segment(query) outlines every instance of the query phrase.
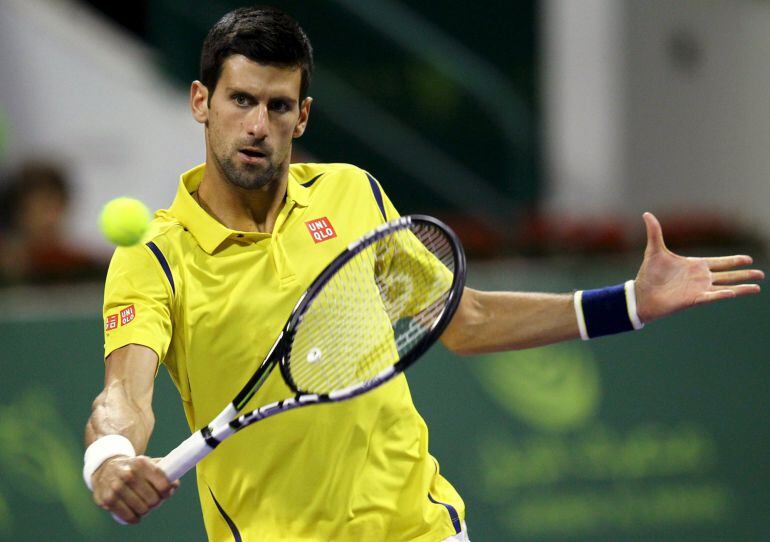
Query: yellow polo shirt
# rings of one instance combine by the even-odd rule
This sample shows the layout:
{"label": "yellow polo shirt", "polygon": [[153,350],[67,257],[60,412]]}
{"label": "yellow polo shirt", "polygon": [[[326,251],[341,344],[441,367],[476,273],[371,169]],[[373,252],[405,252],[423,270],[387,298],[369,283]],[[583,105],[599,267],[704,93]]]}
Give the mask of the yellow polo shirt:
{"label": "yellow polo shirt", "polygon": [[[209,423],[236,394],[268,352],[297,301],[325,265],[353,240],[398,214],[375,180],[361,169],[346,164],[292,164],[285,201],[271,234],[231,231],[205,212],[191,196],[201,182],[205,164],[184,173],[171,208],[157,212],[145,244],[115,250],[104,289],[105,356],[127,344],[142,344],[154,350],[168,370],[180,394],[191,430],[197,430]],[[262,421],[225,441],[197,467],[198,492],[210,541],[308,542],[387,541],[437,542],[459,531],[465,508],[459,495],[439,473],[438,463],[428,452],[428,429],[413,404],[404,375],[349,402],[304,408]],[[250,409],[291,396],[290,391],[276,370],[246,407]]]}

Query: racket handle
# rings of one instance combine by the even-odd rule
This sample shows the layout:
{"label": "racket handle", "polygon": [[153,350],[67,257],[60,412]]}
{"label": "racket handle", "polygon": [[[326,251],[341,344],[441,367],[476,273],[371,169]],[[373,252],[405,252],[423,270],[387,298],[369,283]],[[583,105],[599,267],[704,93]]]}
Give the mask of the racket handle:
{"label": "racket handle", "polygon": [[165,474],[168,479],[172,482],[179,479],[214,449],[206,443],[204,438],[198,430],[189,437],[159,461],[158,466]]}
{"label": "racket handle", "polygon": [[124,525],[129,525],[129,523],[128,523],[114,513],[111,513],[113,520],[119,524]]}
{"label": "racket handle", "polygon": [[[189,437],[158,462],[159,467],[171,482],[176,481],[197,464],[203,458],[213,450],[207,443],[198,430]],[[123,526],[129,524],[112,512],[112,519]]]}

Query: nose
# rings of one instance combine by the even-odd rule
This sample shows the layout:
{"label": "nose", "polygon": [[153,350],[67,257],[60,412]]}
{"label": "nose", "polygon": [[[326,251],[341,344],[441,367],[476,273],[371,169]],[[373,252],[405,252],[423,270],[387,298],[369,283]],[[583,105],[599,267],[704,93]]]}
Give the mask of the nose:
{"label": "nose", "polygon": [[259,104],[258,106],[253,108],[251,113],[248,118],[246,127],[248,135],[258,140],[262,140],[266,138],[268,134],[268,128],[269,116],[267,107],[263,104]]}

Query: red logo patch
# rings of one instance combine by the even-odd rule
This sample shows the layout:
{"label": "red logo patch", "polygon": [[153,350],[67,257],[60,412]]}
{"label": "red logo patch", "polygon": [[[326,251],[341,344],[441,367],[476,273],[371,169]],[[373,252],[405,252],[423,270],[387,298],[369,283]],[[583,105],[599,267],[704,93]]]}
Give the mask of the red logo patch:
{"label": "red logo patch", "polygon": [[305,222],[305,223],[311,236],[316,244],[337,237],[336,232],[327,217],[320,218]]}
{"label": "red logo patch", "polygon": [[132,305],[120,311],[120,321],[122,326],[126,325],[134,319],[136,314],[135,310],[134,305]]}
{"label": "red logo patch", "polygon": [[109,331],[117,328],[118,326],[118,315],[116,314],[112,314],[114,315],[110,315],[106,318],[105,325],[105,331]]}

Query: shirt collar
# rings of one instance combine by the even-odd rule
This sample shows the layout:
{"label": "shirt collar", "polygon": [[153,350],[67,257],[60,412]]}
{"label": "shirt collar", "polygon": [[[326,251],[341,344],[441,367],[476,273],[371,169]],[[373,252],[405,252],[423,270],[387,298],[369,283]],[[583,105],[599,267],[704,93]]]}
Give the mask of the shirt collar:
{"label": "shirt collar", "polygon": [[[228,238],[256,241],[271,237],[269,233],[249,232],[243,232],[230,229],[219,222],[205,211],[191,195],[196,191],[202,180],[206,165],[204,163],[182,174],[175,198],[169,210],[194,237],[203,250],[211,254]],[[309,204],[308,188],[301,186],[290,172],[287,187],[286,205],[291,209],[294,205],[305,207]]]}
{"label": "shirt collar", "polygon": [[287,200],[302,207],[307,207],[309,204],[309,188],[302,186],[292,173],[291,168],[289,172],[289,177],[287,185]]}

